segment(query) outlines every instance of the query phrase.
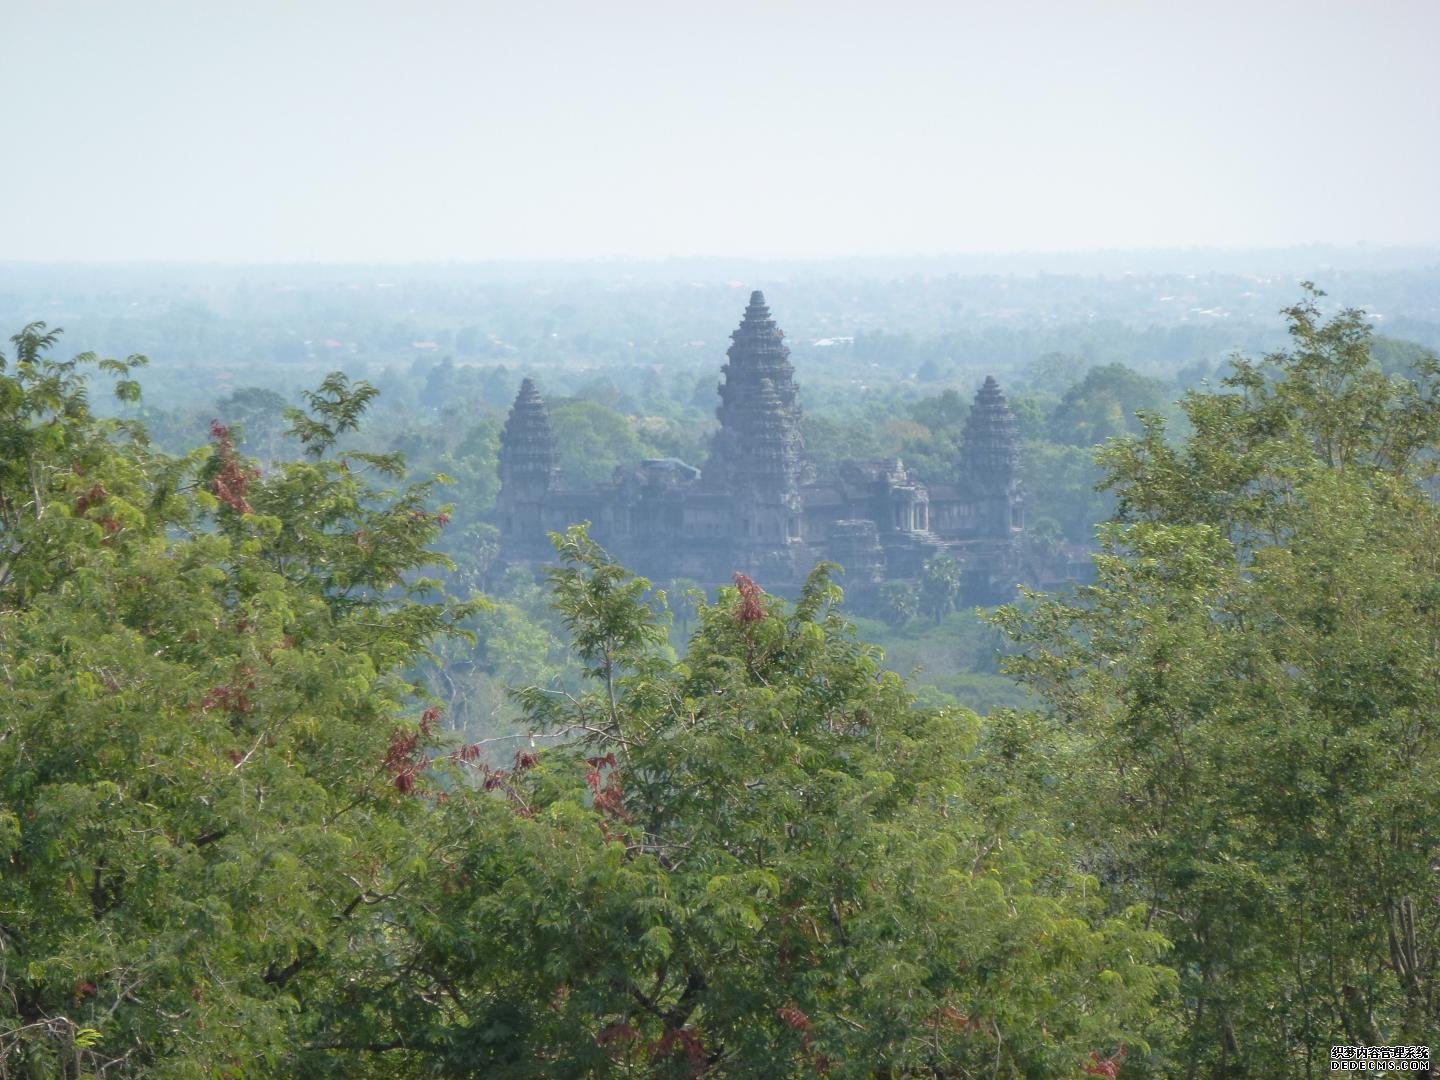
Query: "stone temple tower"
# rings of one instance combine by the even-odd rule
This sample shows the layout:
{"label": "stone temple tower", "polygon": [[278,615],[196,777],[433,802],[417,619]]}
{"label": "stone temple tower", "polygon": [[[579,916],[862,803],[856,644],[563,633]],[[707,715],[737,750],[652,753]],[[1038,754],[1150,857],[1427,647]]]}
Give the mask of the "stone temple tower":
{"label": "stone temple tower", "polygon": [[813,470],[804,451],[794,373],[782,332],[771,317],[762,291],[754,291],[739,327],[733,334],[719,390],[720,402],[716,415],[720,422],[703,475],[705,487],[732,495],[736,509],[735,534],[741,547],[779,549],[801,542],[802,520],[801,487],[813,479]]}
{"label": "stone temple tower", "polygon": [[526,377],[510,410],[500,441],[498,471],[500,482],[497,506],[502,536],[502,546],[507,556],[516,558],[545,557],[550,553],[543,515],[543,506],[547,496],[558,484],[558,451],[546,406],[532,379]]}
{"label": "stone temple tower", "polygon": [[993,376],[988,376],[977,393],[964,431],[961,464],[962,473],[977,501],[977,533],[986,538],[1008,540],[1023,524],[1018,472],[1020,457],[1017,421]]}

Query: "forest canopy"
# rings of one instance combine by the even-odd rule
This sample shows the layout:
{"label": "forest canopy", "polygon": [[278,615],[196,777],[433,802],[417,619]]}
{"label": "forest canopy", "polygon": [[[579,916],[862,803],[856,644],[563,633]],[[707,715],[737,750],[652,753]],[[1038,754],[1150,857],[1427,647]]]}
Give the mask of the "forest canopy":
{"label": "forest canopy", "polygon": [[[402,454],[355,448],[376,388],[334,373],[262,437],[285,452],[257,462],[226,421],[185,453],[159,450],[138,419],[97,415],[89,373],[108,374],[124,403],[136,403],[141,359],[57,358],[58,335],[37,323],[16,334],[0,365],[0,1072],[17,1077],[966,1076],[1284,1076],[1326,1073],[1331,1044],[1430,1043],[1440,1029],[1440,820],[1434,466],[1440,442],[1440,366],[1424,352],[1377,364],[1369,322],[1355,310],[1324,319],[1313,293],[1288,310],[1291,346],[1184,395],[1179,433],[1161,415],[1116,419],[1115,399],[1152,392],[1128,374],[1100,369],[1063,415],[1114,421],[1097,469],[1116,501],[1090,587],[1027,599],[996,616],[1015,644],[1007,667],[1035,696],[1035,709],[972,710],[924,701],[847,622],[828,566],[787,602],[742,575],[713,598],[669,596],[614,563],[581,527],[557,536],[549,578],[494,601],[438,549],[450,529],[485,545],[484,519],[434,479],[409,480]],[[451,723],[443,678],[483,640],[520,673],[536,650],[570,667],[573,680],[519,682],[522,736],[480,737]],[[553,635],[517,636],[528,603],[551,605]],[[944,623],[947,572],[940,567],[920,600]],[[456,451],[455,461],[485,457],[488,434]],[[912,422],[951,425],[942,400]]]}

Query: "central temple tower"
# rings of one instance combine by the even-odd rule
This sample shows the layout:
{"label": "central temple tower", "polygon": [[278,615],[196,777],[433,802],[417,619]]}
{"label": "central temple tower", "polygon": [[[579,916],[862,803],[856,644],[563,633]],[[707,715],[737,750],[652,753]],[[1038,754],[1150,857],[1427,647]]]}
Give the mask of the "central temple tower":
{"label": "central temple tower", "polygon": [[813,479],[813,471],[804,450],[794,373],[782,332],[772,319],[762,291],[754,291],[739,327],[733,334],[719,389],[719,425],[703,475],[706,487],[729,494],[735,499],[735,534],[742,547],[780,549],[801,542],[803,515],[801,488]]}
{"label": "central temple tower", "polygon": [[961,469],[977,499],[977,521],[979,534],[990,539],[1010,540],[1023,525],[1022,504],[1019,487],[1020,444],[1017,421],[995,379],[988,375],[973,402],[970,416],[964,428]]}
{"label": "central temple tower", "polygon": [[512,406],[500,438],[498,469],[500,484],[496,507],[507,557],[544,558],[550,553],[544,511],[547,500],[556,489],[558,481],[558,448],[550,423],[548,410],[533,380],[526,376]]}

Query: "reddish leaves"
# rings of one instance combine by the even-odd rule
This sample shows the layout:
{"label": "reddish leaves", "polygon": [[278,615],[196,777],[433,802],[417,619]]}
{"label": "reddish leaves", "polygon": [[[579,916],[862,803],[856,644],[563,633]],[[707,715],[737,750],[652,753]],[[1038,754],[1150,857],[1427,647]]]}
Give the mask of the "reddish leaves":
{"label": "reddish leaves", "polygon": [[242,515],[251,513],[252,509],[246,498],[248,483],[260,476],[257,469],[242,467],[235,452],[233,438],[229,428],[216,419],[211,421],[210,434],[215,443],[215,451],[221,467],[212,481],[212,491],[224,504]]}
{"label": "reddish leaves", "polygon": [[776,1010],[777,1017],[793,1029],[800,1032],[809,1032],[811,1027],[811,1021],[807,1014],[792,1003]]}
{"label": "reddish leaves", "polygon": [[258,688],[253,669],[247,666],[241,668],[235,682],[212,687],[207,690],[200,704],[201,712],[207,712],[217,709],[240,715],[247,715],[253,711],[253,704],[248,695]]}
{"label": "reddish leaves", "polygon": [[[595,808],[610,818],[627,823],[634,820],[625,807],[623,786],[614,753],[608,753],[602,757],[587,758],[586,782],[593,794]],[[609,769],[602,780],[602,768]]]}
{"label": "reddish leaves", "polygon": [[109,499],[109,494],[103,484],[97,483],[85,492],[78,496],[75,503],[75,512],[82,515],[91,507],[99,504]]}
{"label": "reddish leaves", "polygon": [[480,748],[478,744],[466,744],[453,751],[450,756],[451,761],[458,764],[462,763],[469,764],[477,760],[480,754]]}
{"label": "reddish leaves", "polygon": [[698,1070],[705,1065],[705,1051],[703,1041],[698,1031],[689,1026],[680,1028],[668,1028],[651,1049],[652,1060],[668,1057],[677,1052],[683,1052],[691,1067]]}
{"label": "reddish leaves", "polygon": [[757,622],[763,619],[765,613],[761,599],[764,595],[763,591],[753,579],[737,571],[732,577],[740,595],[740,600],[735,613],[736,621],[743,625]]}
{"label": "reddish leaves", "polygon": [[395,788],[403,794],[409,794],[414,791],[420,773],[430,766],[432,759],[420,752],[422,740],[433,735],[443,711],[437,706],[431,706],[424,710],[416,730],[412,731],[397,729],[392,735],[383,766],[391,775]]}
{"label": "reddish leaves", "polygon": [[384,762],[385,769],[391,773],[394,785],[401,794],[409,794],[414,790],[419,773],[429,764],[428,759],[417,753],[421,738],[421,732],[397,730],[392,736]]}
{"label": "reddish leaves", "polygon": [[[103,504],[110,498],[109,493],[102,483],[96,483],[76,498],[74,505],[75,514],[83,516],[90,509]],[[106,513],[97,520],[105,533],[102,543],[109,544],[117,533],[121,531],[122,525],[112,513]]]}
{"label": "reddish leaves", "polygon": [[802,1034],[804,1050],[809,1051],[812,1043],[812,1036],[811,1032],[812,1024],[810,1017],[792,1003],[775,1010],[777,1017],[789,1027]]}
{"label": "reddish leaves", "polygon": [[1107,1058],[1100,1058],[1098,1052],[1092,1052],[1090,1062],[1082,1069],[1083,1075],[1103,1078],[1107,1080],[1117,1080],[1120,1071],[1120,1067],[1128,1055],[1126,1048],[1122,1046]]}
{"label": "reddish leaves", "polygon": [[952,1005],[947,1005],[938,1011],[936,1016],[927,1022],[927,1026],[934,1028],[946,1027],[954,1030],[963,1032],[982,1029],[985,1025],[980,1021],[972,1018]]}
{"label": "reddish leaves", "polygon": [[618,772],[611,772],[607,778],[605,785],[596,792],[594,802],[596,807],[608,816],[620,821],[628,823],[634,820],[625,807],[623,790]]}
{"label": "reddish leaves", "polygon": [[597,1046],[606,1047],[616,1043],[632,1043],[640,1037],[639,1033],[634,1027],[627,1023],[622,1022],[610,1026],[602,1030],[596,1037]]}

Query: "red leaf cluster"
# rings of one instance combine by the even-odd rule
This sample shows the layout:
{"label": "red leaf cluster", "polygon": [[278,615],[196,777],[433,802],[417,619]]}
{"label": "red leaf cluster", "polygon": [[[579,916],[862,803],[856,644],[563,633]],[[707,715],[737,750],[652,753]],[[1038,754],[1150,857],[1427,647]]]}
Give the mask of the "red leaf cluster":
{"label": "red leaf cluster", "polygon": [[256,689],[257,684],[254,678],[248,677],[253,675],[253,669],[246,667],[240,670],[240,680],[232,684],[221,684],[208,689],[201,701],[200,708],[203,713],[218,708],[230,712],[246,715],[252,712],[254,706],[247,695]]}
{"label": "red leaf cluster", "polygon": [[410,794],[415,788],[418,776],[429,764],[429,759],[418,753],[422,732],[397,729],[392,736],[383,765],[391,775],[396,788],[401,794]]}
{"label": "red leaf cluster", "polygon": [[259,476],[259,470],[241,466],[235,452],[233,439],[230,428],[213,418],[210,427],[210,434],[215,443],[216,453],[221,466],[212,482],[212,490],[219,499],[233,510],[243,515],[251,513],[252,509],[246,498],[248,483]]}
{"label": "red leaf cluster", "polygon": [[1120,1072],[1120,1067],[1128,1055],[1126,1048],[1121,1046],[1113,1054],[1105,1058],[1101,1058],[1097,1052],[1092,1052],[1090,1062],[1085,1065],[1082,1071],[1084,1075],[1104,1078],[1104,1080],[1117,1080]]}
{"label": "red leaf cluster", "polygon": [[809,1051],[813,1040],[811,1032],[812,1022],[810,1017],[792,1002],[776,1010],[777,1017],[789,1027],[802,1034],[804,1050]]}
{"label": "red leaf cluster", "polygon": [[539,760],[539,754],[525,749],[517,753],[512,770],[496,768],[485,762],[479,760],[483,751],[479,744],[465,744],[450,752],[449,758],[452,763],[470,765],[479,773],[481,790],[488,792],[498,791],[507,796],[516,815],[528,818],[533,816],[534,808],[527,803],[523,793],[514,783],[519,774],[535,766]]}
{"label": "red leaf cluster", "polygon": [[765,612],[760,598],[764,595],[763,591],[753,579],[740,572],[736,572],[732,578],[739,592],[740,598],[735,615],[738,622],[743,625],[763,620]]}
{"label": "red leaf cluster", "polygon": [[974,1019],[951,1004],[940,1009],[938,1015],[928,1021],[928,1026],[935,1029],[944,1026],[959,1031],[979,1030],[984,1026],[982,1022]]}
{"label": "red leaf cluster", "polygon": [[451,761],[457,764],[474,762],[480,756],[480,746],[476,744],[465,744],[453,751],[450,756]]}
{"label": "red leaf cluster", "polygon": [[811,1021],[807,1014],[792,1003],[776,1010],[777,1017],[793,1029],[800,1032],[808,1032],[811,1027]]}
{"label": "red leaf cluster", "polygon": [[450,522],[451,517],[448,513],[440,512],[432,514],[423,510],[413,509],[409,511],[408,517],[411,521],[417,523],[428,523],[433,522],[443,528]]}
{"label": "red leaf cluster", "polygon": [[[625,807],[623,786],[614,753],[608,753],[602,757],[587,758],[586,782],[593,794],[595,808],[613,819],[628,823],[634,820]],[[609,771],[602,780],[601,769],[607,767]]]}
{"label": "red leaf cluster", "polygon": [[75,503],[75,512],[82,515],[91,507],[99,504],[108,499],[109,495],[103,484],[97,483],[85,492],[78,496]]}
{"label": "red leaf cluster", "polygon": [[615,1043],[628,1043],[639,1039],[639,1032],[632,1026],[627,1023],[622,1022],[610,1026],[602,1030],[596,1037],[597,1046],[605,1047]]}
{"label": "red leaf cluster", "polygon": [[409,794],[414,791],[419,774],[430,766],[432,760],[420,751],[422,739],[433,735],[438,721],[443,714],[443,710],[438,706],[430,706],[423,711],[416,729],[412,731],[397,729],[392,735],[383,765],[391,775],[397,790],[404,794]]}
{"label": "red leaf cluster", "polygon": [[705,1065],[705,1051],[702,1036],[693,1028],[688,1026],[680,1028],[668,1028],[651,1048],[650,1052],[652,1060],[668,1057],[678,1050],[684,1053],[689,1065],[698,1070]]}

